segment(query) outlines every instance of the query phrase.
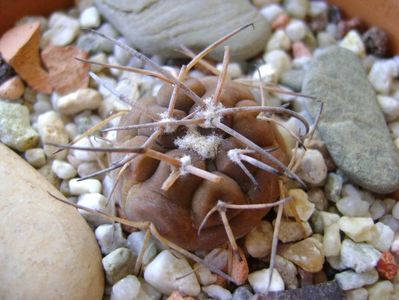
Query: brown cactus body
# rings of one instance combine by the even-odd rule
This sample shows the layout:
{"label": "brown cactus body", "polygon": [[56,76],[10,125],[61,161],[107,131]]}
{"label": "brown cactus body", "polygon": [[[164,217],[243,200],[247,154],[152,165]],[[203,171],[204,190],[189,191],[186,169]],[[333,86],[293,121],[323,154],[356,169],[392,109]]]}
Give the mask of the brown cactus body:
{"label": "brown cactus body", "polygon": [[[212,214],[198,234],[199,227],[207,214],[216,204],[218,200],[235,204],[249,204],[270,203],[279,199],[278,176],[243,162],[258,184],[256,185],[235,162],[229,158],[228,151],[232,149],[248,149],[246,145],[217,128],[207,128],[202,124],[181,126],[171,132],[165,131],[150,148],[179,159],[187,155],[191,157],[190,164],[221,177],[220,183],[215,183],[190,174],[181,174],[166,191],[162,186],[174,170],[169,164],[140,154],[135,157],[121,176],[115,195],[121,208],[121,214],[134,221],[148,221],[153,223],[161,234],[169,240],[189,250],[203,250],[215,248],[228,240],[225,228],[218,214]],[[258,112],[240,111],[233,114],[224,115],[220,121],[264,149],[278,148],[270,153],[284,164],[286,159],[278,144],[273,127],[268,121],[257,118]],[[235,237],[243,236],[259,223],[269,209],[227,210],[227,217]],[[238,107],[249,107],[257,105],[249,89],[235,82],[227,80],[217,101],[225,108]],[[156,128],[140,128],[118,131],[117,147],[141,147]],[[173,87],[165,83],[155,97],[145,97],[138,101],[146,108],[158,115],[167,111]],[[218,81],[218,77],[206,77],[202,79],[188,79],[183,83],[204,100],[213,98]],[[177,94],[173,118],[179,120],[190,114],[201,109],[187,96],[179,90]],[[120,119],[120,126],[147,123],[153,121],[140,111],[134,109]],[[258,153],[252,153],[247,155],[282,171],[281,167],[263,157]],[[124,155],[115,153],[110,156],[113,163],[120,160]],[[191,136],[194,146],[178,142]],[[210,142],[201,145],[208,138],[214,140],[214,145]]]}

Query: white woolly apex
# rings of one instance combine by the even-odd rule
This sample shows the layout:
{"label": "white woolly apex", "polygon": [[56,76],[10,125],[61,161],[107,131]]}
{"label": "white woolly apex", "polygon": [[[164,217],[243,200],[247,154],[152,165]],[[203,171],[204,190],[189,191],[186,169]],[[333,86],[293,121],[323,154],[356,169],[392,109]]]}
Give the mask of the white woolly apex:
{"label": "white woolly apex", "polygon": [[190,128],[185,136],[182,137],[175,140],[175,145],[181,149],[190,150],[194,151],[200,155],[204,159],[211,159],[215,158],[218,150],[219,145],[223,139],[221,137],[214,135],[204,136],[199,133],[194,129]]}
{"label": "white woolly apex", "polygon": [[[176,121],[176,119],[172,118],[168,118],[168,111],[164,111],[164,112],[157,114],[159,115],[161,119],[159,120],[159,124],[162,125],[162,123],[170,122],[172,121]],[[174,132],[177,128],[179,126],[171,124],[166,124],[168,125],[164,125],[165,134],[166,133],[170,133]]]}
{"label": "white woolly apex", "polygon": [[217,114],[218,110],[223,109],[224,107],[219,101],[219,103],[215,105],[213,99],[210,97],[203,99],[205,105],[204,109],[200,111],[197,115],[198,117],[205,118],[204,124],[198,125],[204,128],[215,128],[214,124],[220,122],[222,118],[221,116]]}
{"label": "white woolly apex", "polygon": [[232,149],[228,151],[227,154],[230,160],[234,162],[234,163],[238,163],[240,160],[240,156],[239,158],[240,152],[241,149]]}
{"label": "white woolly apex", "polygon": [[179,170],[181,175],[184,175],[188,173],[187,169],[187,166],[191,165],[191,157],[188,155],[184,155],[184,156],[180,158],[181,166]]}

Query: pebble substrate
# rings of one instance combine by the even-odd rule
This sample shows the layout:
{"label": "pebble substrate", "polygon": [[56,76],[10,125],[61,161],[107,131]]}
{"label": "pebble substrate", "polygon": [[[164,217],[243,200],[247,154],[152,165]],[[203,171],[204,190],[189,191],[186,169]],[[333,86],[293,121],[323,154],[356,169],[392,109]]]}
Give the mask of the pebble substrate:
{"label": "pebble substrate", "polygon": [[[304,154],[297,174],[311,187],[308,192],[300,189],[290,189],[289,194],[293,196],[300,223],[287,210],[280,226],[279,239],[280,243],[269,291],[281,291],[336,279],[348,299],[399,299],[399,276],[386,267],[388,261],[395,267],[395,259],[399,259],[399,203],[391,198],[376,195],[355,185],[336,167],[318,134]],[[49,142],[65,145],[115,112],[130,107],[92,80],[88,88],[82,88],[64,95],[36,93],[11,72],[12,77],[0,85],[0,133],[1,141],[16,150],[70,200],[78,204],[110,214],[116,214],[115,207],[107,201],[113,182],[109,175],[78,181],[78,179],[108,166],[105,154],[67,149],[54,155],[54,148],[43,144]],[[397,58],[384,58],[387,50],[385,33],[375,28],[366,29],[356,20],[341,20],[338,10],[321,2],[302,0],[258,0],[253,2],[270,24],[273,30],[262,57],[241,63],[231,62],[228,71],[231,78],[258,79],[258,72],[252,67],[257,65],[262,79],[265,83],[280,84],[288,91],[300,91],[304,74],[312,60],[328,46],[335,45],[351,50],[362,60],[395,144],[399,149],[399,64]],[[255,228],[238,242],[247,255],[250,271],[247,285],[239,287],[228,285],[205,267],[177,257],[155,240],[150,240],[143,258],[144,270],[142,275],[133,274],[135,261],[145,238],[145,233],[140,231],[126,234],[120,224],[111,224],[101,217],[81,211],[82,215],[92,227],[103,255],[103,265],[107,282],[106,295],[115,300],[130,299],[159,299],[176,291],[184,295],[204,299],[249,299],[253,293],[265,292],[270,272],[269,266],[275,214],[271,213]],[[140,62],[108,41],[81,31],[84,28],[94,28],[112,37],[124,40],[112,26],[103,20],[92,1],[82,1],[78,8],[52,14],[49,19],[33,17],[24,18],[21,22],[40,20],[42,28],[41,47],[75,45],[89,52],[90,60],[104,63],[140,66]],[[162,83],[157,80],[133,73],[91,65],[91,70],[129,99],[136,100],[145,95],[156,95]],[[303,98],[280,93],[267,93],[268,105],[278,106],[284,104],[306,116],[303,110]],[[219,248],[199,255],[214,258],[212,263],[224,267],[227,262],[227,249]],[[80,140],[76,146],[96,147],[107,146],[106,140],[89,137]],[[166,60],[154,55],[154,59],[177,76],[179,68],[176,60]],[[286,127],[298,134],[301,129],[295,119],[283,120]],[[200,70],[194,70],[189,74],[194,77],[205,76]],[[118,126],[118,118],[110,121],[110,126]],[[116,135],[111,132],[105,137],[112,140]]]}

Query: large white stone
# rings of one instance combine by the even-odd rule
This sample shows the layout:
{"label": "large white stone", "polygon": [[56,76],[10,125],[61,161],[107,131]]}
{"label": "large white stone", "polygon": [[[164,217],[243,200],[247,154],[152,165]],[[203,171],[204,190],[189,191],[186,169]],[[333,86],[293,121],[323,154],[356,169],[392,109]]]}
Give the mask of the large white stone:
{"label": "large white stone", "polygon": [[63,199],[63,195],[48,182],[34,169],[17,155],[0,143],[0,226],[1,230],[0,239],[0,299],[103,299],[104,281],[101,263],[101,255],[92,231],[83,219],[75,209],[56,200],[49,193]]}

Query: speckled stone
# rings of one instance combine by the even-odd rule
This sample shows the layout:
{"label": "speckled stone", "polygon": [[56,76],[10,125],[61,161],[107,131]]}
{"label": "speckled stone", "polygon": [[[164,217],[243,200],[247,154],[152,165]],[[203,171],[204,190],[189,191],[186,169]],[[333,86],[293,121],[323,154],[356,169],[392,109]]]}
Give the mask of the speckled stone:
{"label": "speckled stone", "polygon": [[[320,134],[337,166],[355,183],[374,192],[384,193],[391,192],[399,188],[399,154],[392,141],[381,110],[376,99],[375,93],[358,58],[348,50],[337,47],[330,47],[318,56],[307,72],[303,84],[302,93],[316,97],[325,103],[324,110],[318,128]],[[314,117],[317,113],[320,106],[314,101],[308,101],[308,109]]]}

